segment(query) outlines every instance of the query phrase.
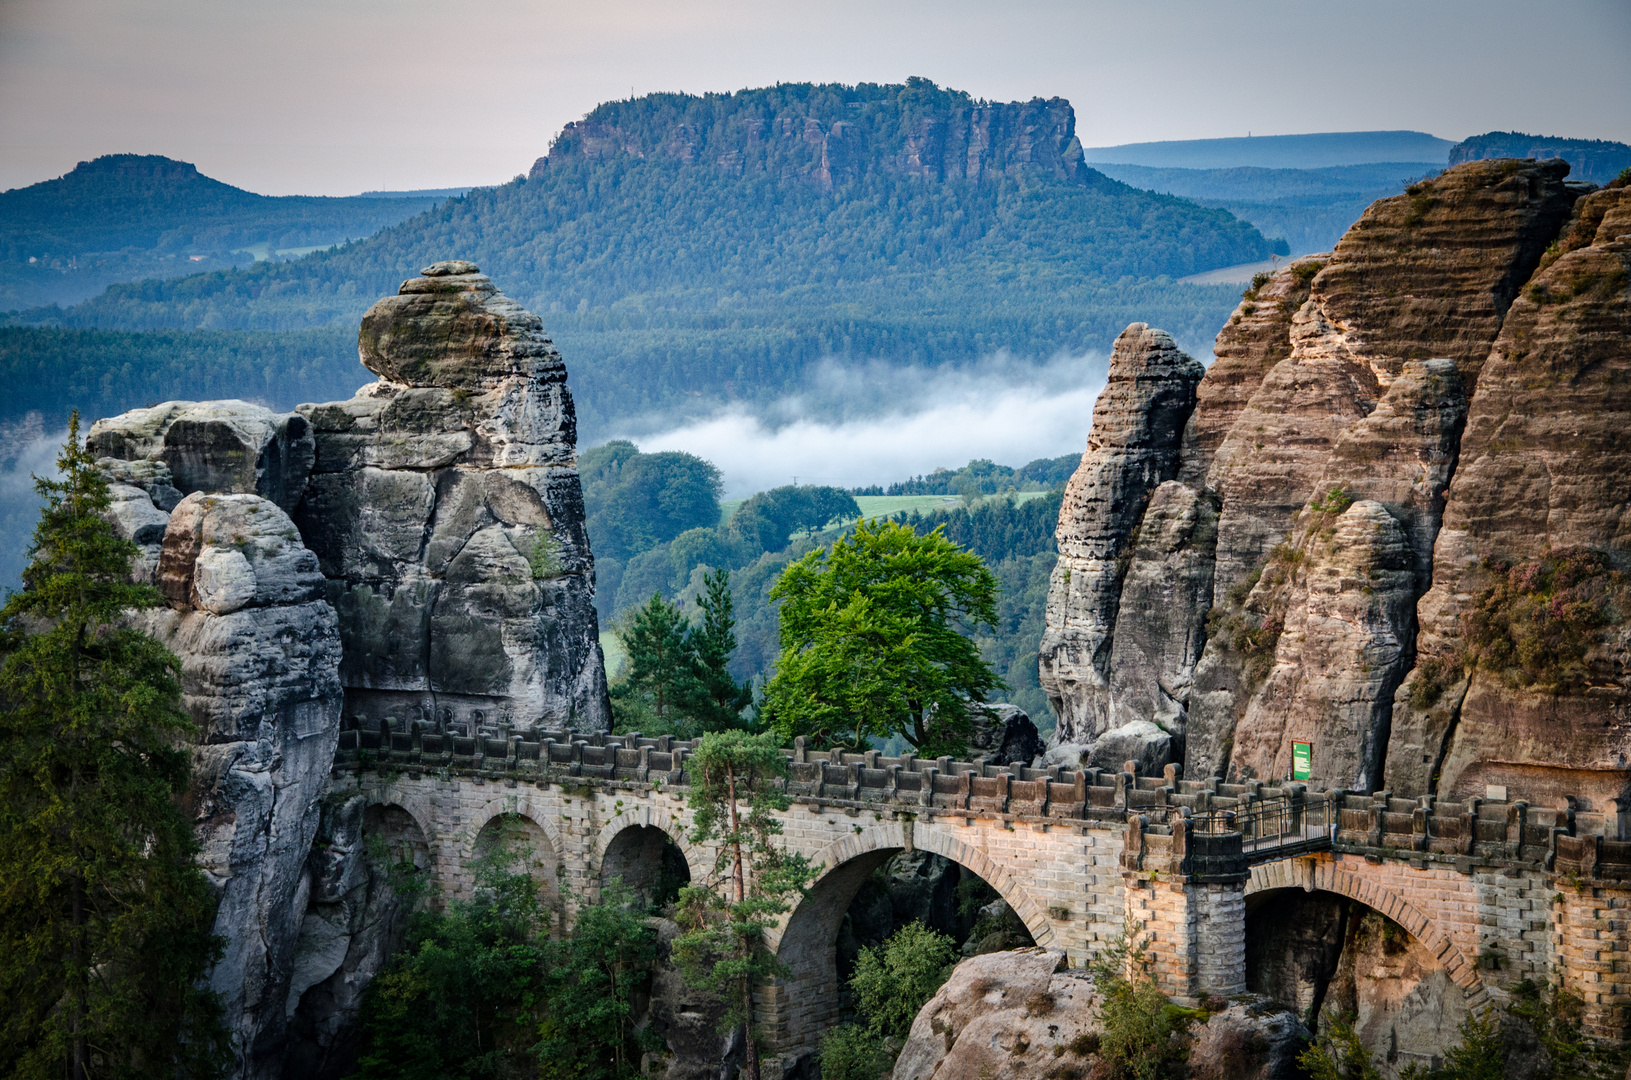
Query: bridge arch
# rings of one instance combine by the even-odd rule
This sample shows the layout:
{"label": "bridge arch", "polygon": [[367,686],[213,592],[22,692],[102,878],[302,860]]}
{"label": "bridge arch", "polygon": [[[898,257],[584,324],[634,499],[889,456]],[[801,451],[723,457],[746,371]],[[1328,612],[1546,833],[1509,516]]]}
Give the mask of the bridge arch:
{"label": "bridge arch", "polygon": [[1472,1008],[1481,1005],[1488,997],[1477,967],[1430,917],[1388,884],[1331,859],[1300,857],[1253,866],[1245,891],[1246,897],[1277,890],[1296,889],[1308,892],[1322,891],[1340,895],[1376,910],[1404,928],[1435,958]]}
{"label": "bridge arch", "polygon": [[[678,850],[684,865],[684,880],[688,882],[709,869],[714,852],[692,844],[682,823],[660,808],[639,804],[622,812],[602,826],[594,840],[588,872],[597,890],[614,874],[643,894],[655,885],[661,868],[662,849],[653,849],[658,839]],[[651,865],[654,859],[660,861],[658,866]],[[631,871],[639,872],[631,877]]]}
{"label": "bridge arch", "polygon": [[1054,946],[1055,932],[1045,908],[1034,901],[1013,874],[983,851],[928,822],[882,822],[832,842],[811,860],[821,869],[808,891],[776,929],[766,934],[767,944],[789,971],[784,979],[761,992],[761,1011],[767,1033],[782,1052],[813,1045],[839,1018],[839,980],[834,946],[843,917],[864,881],[894,854],[913,849],[939,855],[979,875],[1013,908],[1039,946]]}

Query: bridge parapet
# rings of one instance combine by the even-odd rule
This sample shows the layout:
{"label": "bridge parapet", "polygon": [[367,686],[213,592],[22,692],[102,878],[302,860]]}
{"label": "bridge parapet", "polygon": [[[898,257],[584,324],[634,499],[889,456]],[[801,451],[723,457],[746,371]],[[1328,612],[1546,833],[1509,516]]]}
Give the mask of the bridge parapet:
{"label": "bridge parapet", "polygon": [[[1399,799],[1386,792],[1307,791],[1301,785],[1184,780],[1175,765],[1156,775],[1097,769],[1036,769],[1020,764],[812,750],[798,740],[788,754],[786,842],[825,867],[806,907],[818,911],[782,944],[801,958],[796,979],[775,991],[776,1044],[809,1049],[838,1005],[830,938],[858,882],[893,851],[921,848],[952,858],[985,877],[1020,911],[1033,935],[1083,963],[1129,920],[1144,934],[1155,971],[1167,993],[1192,1001],[1239,992],[1243,985],[1247,894],[1257,888],[1333,889],[1375,907],[1422,939],[1473,1002],[1489,984],[1563,971],[1566,984],[1584,998],[1592,1033],[1619,1041],[1631,1033],[1631,973],[1619,972],[1631,934],[1631,842],[1619,840],[1619,818],[1577,802],[1555,809],[1493,799]],[[424,834],[435,872],[451,896],[467,891],[480,832],[496,814],[517,814],[538,824],[552,854],[548,868],[573,897],[593,897],[613,865],[613,843],[629,828],[661,831],[680,844],[693,871],[713,865],[714,852],[688,844],[687,763],[695,741],[540,730],[462,734],[416,726],[343,731],[335,762],[334,790],[405,808]]]}

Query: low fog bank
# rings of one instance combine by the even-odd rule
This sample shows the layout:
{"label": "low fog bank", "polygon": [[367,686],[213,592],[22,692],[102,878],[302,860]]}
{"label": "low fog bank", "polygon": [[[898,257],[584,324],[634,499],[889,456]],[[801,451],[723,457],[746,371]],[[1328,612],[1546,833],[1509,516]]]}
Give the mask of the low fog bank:
{"label": "low fog bank", "polygon": [[952,372],[869,365],[822,364],[806,391],[761,408],[735,407],[656,431],[631,423],[619,434],[636,442],[643,451],[683,450],[715,463],[724,475],[726,500],[793,482],[852,486],[887,483],[984,458],[1017,467],[1035,459],[1079,452],[1085,447],[1094,401],[1105,383],[1106,357],[1097,353],[1034,364],[999,355],[973,368]]}
{"label": "low fog bank", "polygon": [[41,414],[35,412],[14,423],[0,425],[0,595],[21,587],[20,573],[27,563],[27,553],[42,502],[34,490],[34,476],[57,477],[56,458],[67,437],[67,429],[51,434],[45,433]]}

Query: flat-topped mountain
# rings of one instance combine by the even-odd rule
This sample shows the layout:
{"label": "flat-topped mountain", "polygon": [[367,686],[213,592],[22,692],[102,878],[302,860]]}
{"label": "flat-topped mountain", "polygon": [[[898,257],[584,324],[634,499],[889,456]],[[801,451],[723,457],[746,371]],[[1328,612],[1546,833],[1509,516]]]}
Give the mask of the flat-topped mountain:
{"label": "flat-topped mountain", "polygon": [[1496,131],[1468,138],[1450,149],[1449,164],[1497,158],[1565,159],[1571,166],[1570,180],[1606,184],[1631,166],[1631,144],[1606,140],[1568,138]]}

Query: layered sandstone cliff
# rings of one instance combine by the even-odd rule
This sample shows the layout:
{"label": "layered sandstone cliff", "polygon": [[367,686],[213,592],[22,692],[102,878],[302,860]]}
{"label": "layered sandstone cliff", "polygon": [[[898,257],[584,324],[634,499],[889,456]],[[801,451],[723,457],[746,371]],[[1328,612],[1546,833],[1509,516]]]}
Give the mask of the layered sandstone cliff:
{"label": "layered sandstone cliff", "polygon": [[[1580,197],[1562,162],[1484,161],[1460,166],[1371,207],[1330,254],[1300,260],[1253,287],[1224,331],[1187,417],[1177,470],[1130,521],[1118,523],[1120,567],[1096,591],[1050,594],[1049,628],[1091,624],[1094,665],[1063,666],[1045,643],[1040,672],[1060,715],[1059,751],[1109,765],[1130,743],[1105,737],[1111,726],[1151,725],[1172,736],[1163,760],[1182,761],[1189,776],[1278,779],[1290,774],[1292,742],[1312,743],[1314,783],[1406,794],[1482,794],[1486,785],[1510,785],[1518,793],[1610,800],[1627,784],[1625,570],[1631,558],[1631,443],[1626,394],[1631,382],[1631,311],[1626,286],[1628,206],[1623,188]],[[1107,389],[1073,489],[1107,469],[1106,437],[1128,426],[1123,402]],[[1060,524],[1061,572],[1078,573],[1068,544],[1104,515],[1067,497]]]}
{"label": "layered sandstone cliff", "polygon": [[350,400],[279,414],[246,402],[172,402],[97,422],[86,439],[111,487],[111,520],[143,552],[134,574],[157,587],[169,606],[140,618],[181,659],[185,706],[202,729],[189,799],[219,902],[216,925],[229,947],[210,979],[226,1005],[240,1077],[335,1074],[367,979],[385,962],[401,929],[401,906],[368,853],[383,840],[397,858],[426,859],[422,840],[380,808],[324,800],[341,727],[362,726],[402,738],[417,730],[496,735],[538,727],[605,730],[609,712],[592,595],[593,573],[575,464],[575,427],[564,365],[535,317],[508,300],[470,263],[439,263],[369,310],[359,338],[363,363],[380,378]]}

